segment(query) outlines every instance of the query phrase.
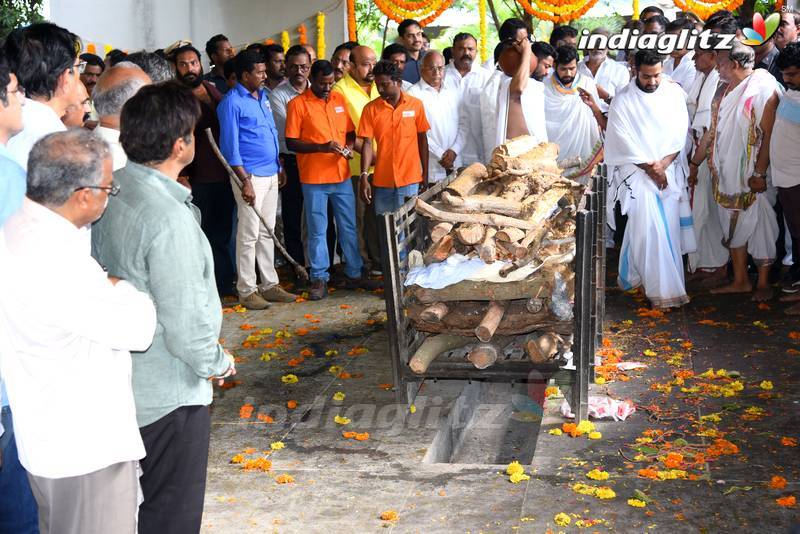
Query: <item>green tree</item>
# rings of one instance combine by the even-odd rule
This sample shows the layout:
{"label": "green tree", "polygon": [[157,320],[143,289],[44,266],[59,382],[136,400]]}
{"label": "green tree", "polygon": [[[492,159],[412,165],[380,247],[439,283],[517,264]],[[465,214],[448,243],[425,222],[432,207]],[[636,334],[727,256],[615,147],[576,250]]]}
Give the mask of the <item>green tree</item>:
{"label": "green tree", "polygon": [[41,10],[42,11],[43,0],[3,0],[0,3],[0,39],[4,39],[12,30],[18,27],[42,20]]}

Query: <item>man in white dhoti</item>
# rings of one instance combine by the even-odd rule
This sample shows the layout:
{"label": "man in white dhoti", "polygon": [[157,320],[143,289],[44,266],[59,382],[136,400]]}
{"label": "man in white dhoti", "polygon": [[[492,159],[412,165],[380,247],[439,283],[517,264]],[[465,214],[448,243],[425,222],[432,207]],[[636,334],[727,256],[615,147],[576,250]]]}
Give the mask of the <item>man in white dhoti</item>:
{"label": "man in white dhoti", "polygon": [[[604,48],[593,48],[587,50],[586,56],[578,65],[578,73],[588,77],[595,82],[600,100],[599,105],[602,112],[607,113],[609,104],[617,92],[630,83],[630,74],[628,69],[624,64],[608,59],[608,50]],[[592,31],[591,35],[599,34],[607,37],[611,34],[603,28],[598,28]]]}
{"label": "man in white dhoti", "polygon": [[579,167],[576,174],[570,176],[577,181],[580,177],[589,175],[602,158],[602,145],[601,132],[606,126],[606,118],[598,106],[599,98],[594,81],[578,73],[577,49],[570,46],[561,46],[556,50],[555,67],[553,74],[545,80],[545,115],[548,140],[559,145],[558,163],[568,160],[580,159]]}
{"label": "man in white dhoti", "polygon": [[[690,251],[693,244],[690,232],[681,232],[681,198],[686,196],[684,160],[678,157],[684,148],[688,129],[688,117],[684,93],[675,82],[661,80],[663,57],[650,50],[641,50],[635,55],[636,76],[631,83],[619,92],[611,103],[605,142],[605,156],[607,164],[616,166],[615,177],[609,193],[620,201],[622,213],[628,215],[628,222],[623,240],[619,263],[619,285],[626,290],[641,286],[653,306],[661,308],[683,305],[689,301],[684,285],[682,254]],[[607,204],[614,206],[611,198]]]}
{"label": "man in white dhoti", "polygon": [[[716,51],[697,48],[694,58],[697,74],[688,93],[687,102],[690,123],[689,140],[687,155],[690,170],[689,184],[693,189],[692,215],[697,241],[697,251],[688,255],[689,271],[700,277],[711,276],[708,282],[712,283],[727,273],[725,267],[729,258],[729,253],[722,243],[723,235],[717,212],[717,206],[712,190],[710,170],[704,156],[697,151],[698,143],[710,128],[712,102],[719,83],[719,74],[716,68]],[[697,155],[697,160],[692,159]]]}
{"label": "man in white dhoti", "polygon": [[723,231],[724,243],[729,249],[733,264],[734,279],[731,284],[712,290],[712,293],[749,293],[754,289],[747,273],[747,257],[749,252],[758,268],[758,281],[752,298],[756,301],[769,300],[773,294],[768,279],[770,267],[775,258],[778,226],[773,206],[776,194],[768,176],[770,157],[770,141],[781,88],[773,76],[763,69],[753,70],[755,55],[753,49],[735,40],[732,49],[719,51],[716,64],[724,84],[717,90],[712,107],[711,129],[701,142],[695,158],[696,164],[708,148],[713,191],[718,205],[717,211]]}
{"label": "man in white dhoti", "polygon": [[443,83],[444,73],[444,57],[438,51],[432,50],[425,55],[422,61],[421,80],[412,86],[408,93],[422,101],[430,127],[427,133],[429,155],[428,162],[428,183],[435,183],[443,179],[460,165],[460,157],[463,141],[459,134],[459,98],[457,90],[445,88]]}
{"label": "man in white dhoti", "polygon": [[531,49],[531,43],[526,39],[512,42],[505,41],[500,43],[498,57],[503,65],[503,54],[513,58],[517,55],[517,61],[504,62],[514,67],[513,71],[497,70],[487,82],[480,97],[483,137],[484,158],[490,157],[494,148],[512,138],[522,135],[530,135],[540,142],[548,141],[544,117],[544,85],[530,77],[536,61]]}
{"label": "man in white dhoti", "polygon": [[463,142],[461,157],[461,165],[466,166],[479,161],[485,161],[482,151],[481,121],[480,110],[480,95],[490,73],[475,61],[477,53],[477,42],[474,36],[468,33],[459,33],[454,38],[452,47],[453,53],[453,61],[445,67],[444,82],[444,88],[458,91],[459,99],[459,132]]}
{"label": "man in white dhoti", "polygon": [[[696,75],[696,70],[694,60],[695,51],[687,48],[676,48],[664,63],[664,74],[668,75],[686,91],[690,89]],[[687,18],[679,18],[668,24],[666,32],[677,37],[684,30],[689,31],[693,30],[695,26],[694,22]]]}

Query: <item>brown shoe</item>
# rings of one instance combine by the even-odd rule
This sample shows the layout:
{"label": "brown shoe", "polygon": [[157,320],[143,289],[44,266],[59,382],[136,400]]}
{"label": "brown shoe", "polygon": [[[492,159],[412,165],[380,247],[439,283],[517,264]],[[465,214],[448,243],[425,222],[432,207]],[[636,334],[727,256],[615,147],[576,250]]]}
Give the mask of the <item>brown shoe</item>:
{"label": "brown shoe", "polygon": [[346,277],[345,279],[344,288],[350,290],[362,289],[368,291],[370,291],[383,288],[383,283],[378,280],[370,279],[365,277],[359,278],[352,278]]}
{"label": "brown shoe", "polygon": [[311,288],[309,294],[309,300],[316,301],[321,300],[327,296],[327,284],[325,280],[320,279],[312,281]]}
{"label": "brown shoe", "polygon": [[260,296],[265,300],[271,302],[294,302],[299,296],[286,291],[278,285],[276,285],[266,290],[259,290]]}
{"label": "brown shoe", "polygon": [[252,310],[261,310],[269,308],[270,304],[256,291],[246,296],[239,296],[239,303],[246,308]]}

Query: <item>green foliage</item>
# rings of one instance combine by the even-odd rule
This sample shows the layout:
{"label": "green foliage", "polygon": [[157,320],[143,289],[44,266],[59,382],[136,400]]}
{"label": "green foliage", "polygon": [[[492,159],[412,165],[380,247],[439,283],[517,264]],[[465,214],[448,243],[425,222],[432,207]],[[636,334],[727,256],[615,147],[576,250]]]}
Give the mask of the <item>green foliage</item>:
{"label": "green foliage", "polygon": [[616,15],[610,15],[612,16],[598,17],[583,17],[573,22],[570,24],[580,32],[584,29],[591,31],[600,27],[604,28],[613,34],[619,32],[625,24],[625,20],[622,16]]}
{"label": "green foliage", "polygon": [[0,39],[4,39],[12,30],[18,27],[42,20],[41,10],[44,0],[3,0],[0,9]]}

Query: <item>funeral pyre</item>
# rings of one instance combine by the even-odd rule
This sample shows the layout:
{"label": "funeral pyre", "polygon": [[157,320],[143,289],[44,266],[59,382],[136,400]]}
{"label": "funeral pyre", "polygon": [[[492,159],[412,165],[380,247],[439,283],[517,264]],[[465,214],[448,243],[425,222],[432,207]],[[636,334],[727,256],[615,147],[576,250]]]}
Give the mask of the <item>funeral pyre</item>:
{"label": "funeral pyre", "polygon": [[524,135],[495,148],[488,166],[476,162],[465,169],[429,203],[417,198],[415,210],[427,219],[432,243],[425,252],[410,252],[404,304],[406,313],[418,331],[431,333],[408,363],[413,372],[422,374],[440,353],[467,346],[469,359],[478,370],[491,366],[513,345],[522,347],[535,364],[551,363],[570,351],[573,328],[572,303],[574,299],[575,217],[578,202],[585,187],[565,177],[565,169],[557,165],[558,146],[551,143],[538,143]]}

